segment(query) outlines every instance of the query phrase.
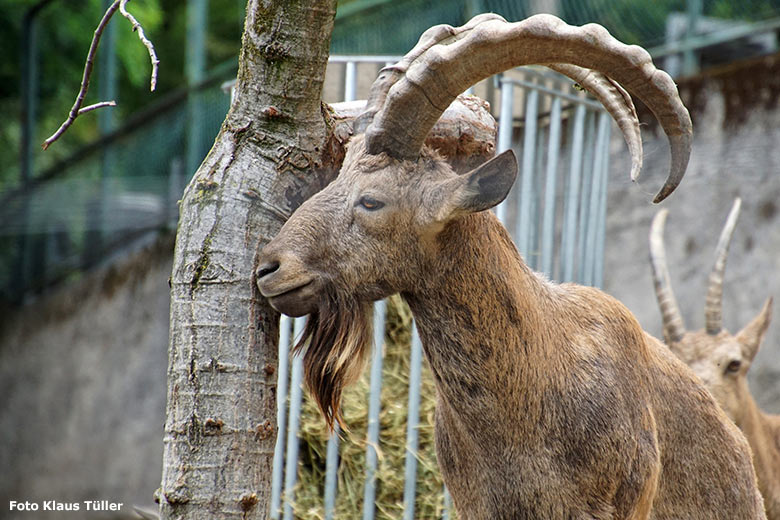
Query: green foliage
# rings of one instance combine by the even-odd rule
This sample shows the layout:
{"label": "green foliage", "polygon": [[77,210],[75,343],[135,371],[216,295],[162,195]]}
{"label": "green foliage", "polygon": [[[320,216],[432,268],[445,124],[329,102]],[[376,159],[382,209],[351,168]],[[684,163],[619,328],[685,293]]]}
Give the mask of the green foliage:
{"label": "green foliage", "polygon": [[[65,120],[79,89],[87,52],[95,29],[104,13],[103,0],[54,0],[40,11],[36,19],[39,85],[36,100],[36,131],[33,142],[35,172],[39,173],[98,136],[97,124],[99,112],[89,113],[79,118],[59,141],[44,153],[39,146]],[[187,2],[183,0],[132,0],[126,7],[141,24],[147,37],[153,42],[160,62],[157,89],[153,94],[149,90],[151,66],[147,49],[141,44],[129,21],[116,12],[110,23],[116,34],[115,50],[117,58],[117,107],[101,110],[113,110],[115,121],[120,123],[133,113],[159,100],[167,93],[185,86],[186,12]],[[4,0],[0,15],[4,30],[0,32],[0,44],[5,58],[0,61],[0,112],[8,116],[0,122],[0,161],[0,191],[13,187],[19,180],[21,90],[23,18],[39,0]],[[208,0],[207,70],[228,60],[237,61],[247,0]],[[101,71],[99,57],[95,62],[85,105],[97,102]],[[97,54],[109,52],[104,37]]]}

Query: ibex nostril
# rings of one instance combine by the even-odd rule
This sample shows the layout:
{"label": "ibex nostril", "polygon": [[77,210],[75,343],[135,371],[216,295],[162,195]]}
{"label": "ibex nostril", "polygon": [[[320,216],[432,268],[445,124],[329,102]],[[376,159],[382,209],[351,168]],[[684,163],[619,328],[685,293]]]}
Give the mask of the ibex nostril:
{"label": "ibex nostril", "polygon": [[280,265],[278,261],[270,261],[272,262],[267,262],[257,268],[256,275],[257,279],[262,279],[262,278],[275,272],[279,269]]}

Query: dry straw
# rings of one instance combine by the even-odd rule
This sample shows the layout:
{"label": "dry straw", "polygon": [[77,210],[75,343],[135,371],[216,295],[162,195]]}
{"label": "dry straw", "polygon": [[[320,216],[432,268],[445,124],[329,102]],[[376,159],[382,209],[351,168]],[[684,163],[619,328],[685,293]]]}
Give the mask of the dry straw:
{"label": "dry straw", "polygon": [[[375,518],[379,520],[401,518],[403,511],[404,466],[405,455],[411,331],[412,316],[408,308],[397,295],[388,299],[383,363],[378,461]],[[362,519],[365,472],[366,433],[368,418],[368,398],[369,380],[367,369],[359,381],[344,393],[342,404],[345,421],[350,431],[342,434],[338,472],[338,486],[334,519]],[[314,401],[307,394],[304,399],[299,437],[300,449],[298,468],[298,483],[295,493],[294,509],[296,518],[310,520],[324,518],[323,502],[327,443],[327,432],[325,423]],[[436,462],[433,435],[433,424],[435,391],[429,367],[424,363],[422,374],[417,482],[415,518],[441,518],[443,510],[443,486]]]}

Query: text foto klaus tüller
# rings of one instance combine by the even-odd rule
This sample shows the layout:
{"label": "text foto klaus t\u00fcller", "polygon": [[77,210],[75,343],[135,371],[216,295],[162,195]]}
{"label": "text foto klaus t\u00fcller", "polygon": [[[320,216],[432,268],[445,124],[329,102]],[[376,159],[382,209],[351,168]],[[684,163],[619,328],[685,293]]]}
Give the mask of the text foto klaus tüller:
{"label": "text foto klaus t\u00fcller", "polygon": [[120,511],[124,503],[105,500],[91,500],[76,502],[62,502],[54,500],[48,500],[40,502],[22,501],[11,500],[9,503],[9,510],[14,511],[92,511],[96,512],[111,511]]}

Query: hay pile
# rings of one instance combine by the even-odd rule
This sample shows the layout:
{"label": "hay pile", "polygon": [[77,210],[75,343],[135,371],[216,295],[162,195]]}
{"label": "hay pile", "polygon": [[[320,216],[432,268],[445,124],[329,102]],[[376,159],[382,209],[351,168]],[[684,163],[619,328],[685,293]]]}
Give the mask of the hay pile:
{"label": "hay pile", "polygon": [[[397,295],[388,300],[387,306],[380,416],[380,443],[378,453],[375,519],[401,519],[403,509],[404,467],[408,394],[408,383],[412,317],[408,308]],[[335,519],[362,519],[365,470],[366,432],[368,417],[369,370],[366,369],[359,382],[345,391],[343,399],[343,416],[350,431],[341,435]],[[324,421],[312,399],[305,393],[301,422],[298,479],[294,503],[295,518],[308,520],[324,518],[323,504],[327,443],[327,432]],[[434,387],[430,370],[424,361],[422,377],[415,518],[441,518],[443,510],[443,486],[436,462],[433,437]]]}

